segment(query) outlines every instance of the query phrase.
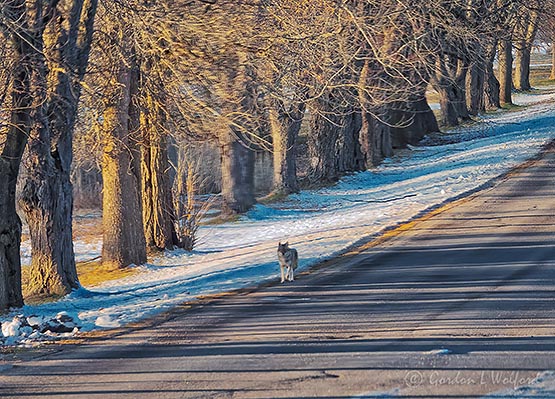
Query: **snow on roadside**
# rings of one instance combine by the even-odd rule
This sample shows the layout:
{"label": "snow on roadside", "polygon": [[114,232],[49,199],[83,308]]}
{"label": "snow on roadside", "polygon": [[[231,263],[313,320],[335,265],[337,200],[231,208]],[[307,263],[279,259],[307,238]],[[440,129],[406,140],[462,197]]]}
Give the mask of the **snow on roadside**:
{"label": "snow on roadside", "polygon": [[[454,130],[448,133],[430,137],[420,146],[401,151],[375,169],[346,177],[335,186],[293,195],[285,201],[268,206],[258,205],[238,222],[204,227],[200,231],[201,240],[196,252],[173,251],[154,259],[151,264],[139,267],[139,273],[119,280],[107,282],[90,290],[82,288],[58,301],[35,306],[25,306],[0,319],[5,324],[18,314],[52,320],[63,310],[84,331],[121,326],[166,310],[200,295],[222,292],[277,279],[278,270],[276,256],[277,242],[287,240],[299,250],[301,270],[337,254],[362,238],[377,234],[386,227],[408,220],[423,211],[476,188],[535,155],[544,144],[555,138],[555,93],[545,91],[518,95],[515,100],[520,104],[533,105],[519,112],[489,114],[483,117],[483,124]],[[86,243],[76,242],[77,257],[88,251],[89,256],[100,249],[100,243]],[[19,340],[10,337],[11,344]]]}
{"label": "snow on roadside", "polygon": [[534,89],[532,92],[518,92],[513,94],[513,102],[517,105],[524,105],[537,104],[543,102],[548,102],[553,100],[553,91],[555,88],[551,87],[549,89],[543,90]]}
{"label": "snow on roadside", "polygon": [[495,393],[483,397],[483,399],[505,398],[532,399],[555,398],[555,371],[547,371],[542,373],[529,384]]}
{"label": "snow on roadside", "polygon": [[400,390],[401,389],[397,388],[390,391],[384,392],[370,392],[354,396],[349,399],[385,399],[399,397],[400,393]]}

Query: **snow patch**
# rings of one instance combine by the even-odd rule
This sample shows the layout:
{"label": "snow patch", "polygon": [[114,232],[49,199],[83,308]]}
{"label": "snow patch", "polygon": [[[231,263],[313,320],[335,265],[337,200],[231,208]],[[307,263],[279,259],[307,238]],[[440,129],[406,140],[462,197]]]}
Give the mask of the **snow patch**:
{"label": "snow patch", "polygon": [[19,318],[14,318],[12,321],[8,322],[2,323],[2,333],[4,337],[7,337],[18,336],[20,333],[21,322]]}
{"label": "snow patch", "polygon": [[430,355],[438,356],[443,355],[448,355],[452,353],[452,351],[448,349],[444,348],[442,349],[437,349],[426,352],[425,354]]}
{"label": "snow patch", "polygon": [[370,392],[354,396],[350,399],[377,399],[382,398],[380,399],[394,398],[399,397],[400,393],[400,390],[401,389],[397,388],[390,391],[384,392]]}
{"label": "snow patch", "polygon": [[121,326],[121,324],[119,321],[115,320],[109,315],[102,315],[97,318],[95,322],[95,325],[99,327],[110,328],[116,328]]}
{"label": "snow patch", "polygon": [[79,327],[72,316],[66,312],[59,312],[54,318],[46,318],[41,316],[31,315],[26,317],[22,314],[15,315],[13,319],[3,321],[1,327],[0,345],[10,346],[15,345],[21,345],[25,346],[32,345],[36,342],[62,338],[74,335],[79,331]]}

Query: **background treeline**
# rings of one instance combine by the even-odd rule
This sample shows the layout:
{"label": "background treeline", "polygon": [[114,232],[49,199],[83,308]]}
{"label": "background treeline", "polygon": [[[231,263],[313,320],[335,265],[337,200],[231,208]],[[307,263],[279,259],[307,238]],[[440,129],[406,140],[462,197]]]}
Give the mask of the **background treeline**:
{"label": "background treeline", "polygon": [[[114,269],[145,262],[148,253],[178,247],[193,249],[201,204],[195,203],[199,192],[219,193],[223,218],[243,213],[253,206],[256,197],[279,198],[299,191],[299,187],[332,183],[344,175],[377,165],[396,149],[418,142],[425,134],[469,120],[473,116],[511,103],[512,89],[530,90],[530,53],[537,40],[553,43],[552,2],[536,0],[305,0],[195,1],[93,0],[0,0],[0,309],[23,305],[20,257],[21,223],[15,208],[20,209],[28,225],[32,249],[28,292],[38,295],[62,295],[79,286],[72,243],[72,213],[75,196],[82,205],[103,205],[103,264]],[[441,109],[438,121],[427,103],[426,93],[432,86],[439,94]]]}

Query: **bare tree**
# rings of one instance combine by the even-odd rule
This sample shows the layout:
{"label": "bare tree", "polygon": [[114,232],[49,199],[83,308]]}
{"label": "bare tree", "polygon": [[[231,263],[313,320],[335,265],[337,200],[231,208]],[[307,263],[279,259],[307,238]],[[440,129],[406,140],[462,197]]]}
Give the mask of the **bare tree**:
{"label": "bare tree", "polygon": [[169,173],[170,167],[168,152],[167,134],[159,129],[147,115],[155,113],[155,120],[166,119],[162,116],[163,111],[152,103],[146,110],[150,110],[142,119],[141,163],[143,214],[143,220],[147,249],[152,252],[167,249],[172,249],[178,242],[175,226],[175,214],[173,203]]}
{"label": "bare tree", "polygon": [[103,162],[102,166],[103,184],[103,229],[104,233],[102,255],[102,263],[109,268],[118,268],[125,267],[131,264],[141,264],[146,262],[146,242],[143,229],[139,183],[141,178],[140,171],[138,146],[136,140],[139,128],[138,113],[131,101],[135,92],[138,76],[136,66],[133,66],[131,58],[127,58],[125,63],[118,68],[115,78],[112,95],[105,107],[103,125]]}
{"label": "bare tree", "polygon": [[[0,215],[0,226],[2,232],[0,236],[0,310],[21,306],[23,301],[21,282],[20,246],[21,238],[21,222],[16,212],[15,193],[20,164],[32,125],[32,111],[37,105],[33,100],[36,68],[44,63],[40,52],[34,45],[35,35],[44,29],[44,24],[38,19],[38,15],[33,16],[29,14],[24,0],[3,1],[0,13],[0,26],[5,38],[5,43],[9,48],[2,46],[4,51],[8,52],[14,61],[6,77],[9,81],[2,98],[3,114],[10,114],[8,127],[2,126],[5,138],[0,159]],[[31,26],[39,27],[39,32],[32,32]],[[8,105],[6,98],[8,92],[11,100]],[[30,27],[29,21],[34,22]]]}
{"label": "bare tree", "polygon": [[[81,83],[87,66],[97,1],[52,1],[47,2],[13,1],[4,2],[0,21],[6,40],[13,50],[10,55],[14,57],[13,74],[10,80],[12,107],[10,111],[12,120],[4,148],[4,155],[10,157],[9,170],[4,175],[9,179],[6,186],[10,193],[6,199],[6,212],[16,211],[11,203],[22,152],[29,136],[30,140],[28,173],[25,178],[20,204],[25,213],[30,230],[32,249],[31,281],[30,292],[41,295],[62,295],[79,286],[73,254],[71,226],[72,200],[71,184],[69,179],[72,155],[71,147]],[[12,282],[11,296],[20,301],[20,282]],[[7,214],[4,220],[10,223],[18,223],[18,219]],[[12,268],[10,278],[20,278],[20,272]],[[14,250],[19,248],[19,239],[9,246]],[[14,227],[12,235],[20,236],[20,228]],[[19,260],[14,266],[19,269]]]}
{"label": "bare tree", "polygon": [[139,146],[140,136],[141,114],[137,96],[139,89],[140,72],[137,51],[136,32],[129,24],[128,4],[123,3],[101,8],[102,29],[104,34],[98,36],[98,51],[95,55],[102,63],[103,68],[95,79],[100,96],[97,102],[99,106],[99,126],[102,145],[103,211],[103,236],[102,263],[107,268],[121,268],[133,264],[141,264],[146,262],[146,241],[143,228],[142,205],[140,185],[141,179],[140,150]]}
{"label": "bare tree", "polygon": [[500,89],[500,98],[501,104],[512,104],[512,93],[513,85],[512,81],[513,67],[512,40],[508,39],[500,40],[498,56],[499,71]]}
{"label": "bare tree", "polygon": [[70,179],[72,158],[72,145],[82,81],[87,68],[97,4],[96,0],[68,0],[48,4],[42,13],[51,13],[51,21],[37,40],[40,49],[44,54],[45,62],[39,73],[43,74],[43,103],[34,116],[35,127],[31,131],[27,170],[32,171],[26,175],[20,200],[30,231],[32,250],[32,259],[29,292],[40,295],[62,295],[79,286],[74,257],[72,235],[73,189]]}
{"label": "bare tree", "polygon": [[522,9],[524,2],[507,0],[497,0],[496,4],[499,22],[499,26],[502,30],[498,37],[498,72],[500,87],[500,104],[512,104],[513,76],[513,40],[515,36],[516,23],[518,18],[519,13]]}
{"label": "bare tree", "polygon": [[493,110],[501,108],[500,93],[500,83],[495,74],[494,68],[494,64],[498,46],[498,42],[496,39],[491,42],[486,49],[486,54],[487,58],[486,63],[486,74],[484,91],[485,91],[486,110]]}
{"label": "bare tree", "polygon": [[[517,90],[521,90],[526,91],[531,89],[530,75],[531,52],[539,28],[540,8],[541,4],[533,4],[537,2],[533,2],[520,10],[520,16],[516,18],[515,39],[515,59],[514,86]],[[534,5],[536,7],[529,7]]]}

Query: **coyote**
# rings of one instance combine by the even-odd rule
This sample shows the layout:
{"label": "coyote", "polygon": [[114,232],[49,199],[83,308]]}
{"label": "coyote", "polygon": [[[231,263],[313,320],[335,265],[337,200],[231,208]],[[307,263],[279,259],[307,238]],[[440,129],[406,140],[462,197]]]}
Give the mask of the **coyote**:
{"label": "coyote", "polygon": [[298,254],[296,249],[289,247],[289,243],[287,242],[283,244],[279,242],[277,251],[281,274],[281,282],[282,284],[285,280],[292,281],[294,280],[294,271],[298,265]]}

